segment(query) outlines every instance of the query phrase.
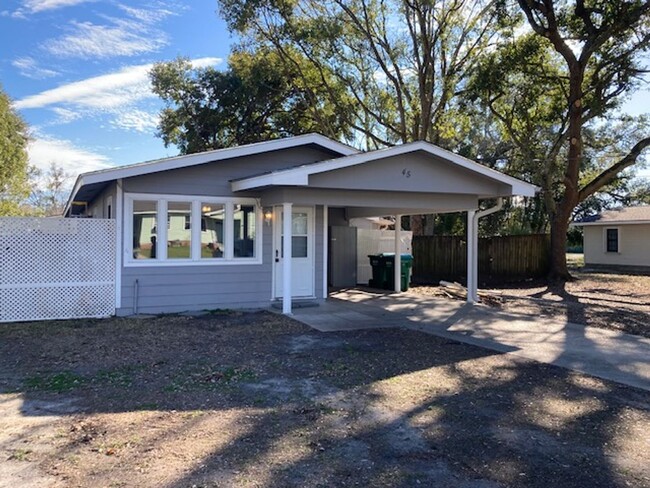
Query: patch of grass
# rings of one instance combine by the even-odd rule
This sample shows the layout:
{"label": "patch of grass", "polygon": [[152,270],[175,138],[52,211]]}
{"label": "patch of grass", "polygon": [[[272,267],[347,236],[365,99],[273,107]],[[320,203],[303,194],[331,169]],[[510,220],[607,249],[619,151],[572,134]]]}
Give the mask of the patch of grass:
{"label": "patch of grass", "polygon": [[148,410],[146,411],[153,410],[159,410],[160,406],[158,403],[154,402],[145,402],[138,404],[135,408],[135,410],[143,411]]}
{"label": "patch of grass", "polygon": [[11,453],[7,459],[9,460],[24,461],[29,461],[29,455],[30,455],[32,451],[28,449],[17,449],[10,451]]}
{"label": "patch of grass", "polygon": [[210,315],[230,315],[236,313],[234,310],[230,309],[209,309],[205,311]]}
{"label": "patch of grass", "polygon": [[81,376],[69,371],[64,371],[62,372],[44,375],[36,375],[25,379],[25,384],[28,388],[41,391],[60,392],[70,391],[81,386],[85,383],[85,379]]}
{"label": "patch of grass", "polygon": [[127,367],[111,370],[100,371],[93,379],[93,381],[105,384],[107,383],[112,386],[129,387],[133,384],[133,378],[134,368]]}
{"label": "patch of grass", "polygon": [[243,382],[251,382],[257,380],[257,375],[251,370],[247,368],[231,367],[217,367],[210,365],[198,365],[194,364],[182,369],[175,377],[170,384],[165,387],[163,391],[174,392],[196,390],[213,390]]}

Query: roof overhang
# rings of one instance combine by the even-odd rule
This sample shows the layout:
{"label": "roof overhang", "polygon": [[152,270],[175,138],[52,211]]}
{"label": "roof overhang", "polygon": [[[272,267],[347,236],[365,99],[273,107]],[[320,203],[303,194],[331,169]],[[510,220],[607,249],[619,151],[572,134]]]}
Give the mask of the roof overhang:
{"label": "roof overhang", "polygon": [[352,154],[347,156],[263,174],[232,181],[231,186],[233,192],[259,189],[276,186],[293,186],[310,187],[310,177],[317,175],[400,156],[407,156],[419,153],[428,154],[433,159],[440,160],[473,173],[478,177],[500,184],[507,185],[510,189],[508,195],[484,195],[485,197],[494,196],[533,196],[540,190],[536,186],[514,178],[424,141],[416,142],[370,152]]}
{"label": "roof overhang", "polygon": [[576,227],[589,226],[608,226],[631,225],[643,225],[641,224],[650,225],[650,220],[619,220],[617,221],[605,221],[583,222],[573,222],[569,225]]}
{"label": "roof overhang", "polygon": [[78,176],[64,210],[64,215],[68,215],[73,201],[80,200],[77,196],[82,188],[97,188],[104,187],[108,182],[126,178],[188,167],[213,162],[304,146],[314,145],[332,152],[341,156],[346,156],[358,153],[357,149],[315,133],[228,148],[181,156],[167,158],[125,166],[85,173]]}

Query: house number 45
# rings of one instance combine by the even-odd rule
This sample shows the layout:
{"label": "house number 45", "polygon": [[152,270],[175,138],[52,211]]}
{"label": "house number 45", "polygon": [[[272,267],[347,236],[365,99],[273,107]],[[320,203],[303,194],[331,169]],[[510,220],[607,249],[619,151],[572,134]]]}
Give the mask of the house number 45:
{"label": "house number 45", "polygon": [[407,178],[410,178],[411,176],[411,172],[410,170],[405,168],[405,169],[402,170],[402,175]]}

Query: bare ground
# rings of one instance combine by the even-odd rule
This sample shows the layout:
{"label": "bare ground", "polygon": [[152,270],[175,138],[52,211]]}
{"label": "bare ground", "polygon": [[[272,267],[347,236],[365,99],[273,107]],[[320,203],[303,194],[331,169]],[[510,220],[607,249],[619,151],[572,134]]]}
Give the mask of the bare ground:
{"label": "bare ground", "polygon": [[[548,285],[542,281],[534,281],[505,285],[501,287],[485,288],[486,292],[491,293],[500,300],[489,304],[509,312],[515,312],[543,317],[551,317],[564,319],[574,323],[615,330],[650,337],[650,276],[646,276],[573,271],[574,281],[568,282],[564,286]],[[439,287],[417,286],[412,288],[412,292],[432,296],[447,297]]]}
{"label": "bare ground", "polygon": [[490,487],[650,487],[650,394],[551,366],[522,360],[413,331],[391,329],[322,334],[281,316],[268,313],[226,313],[204,317],[167,316],[150,319],[120,319],[0,325],[0,487],[46,486],[149,487],[401,486]]}

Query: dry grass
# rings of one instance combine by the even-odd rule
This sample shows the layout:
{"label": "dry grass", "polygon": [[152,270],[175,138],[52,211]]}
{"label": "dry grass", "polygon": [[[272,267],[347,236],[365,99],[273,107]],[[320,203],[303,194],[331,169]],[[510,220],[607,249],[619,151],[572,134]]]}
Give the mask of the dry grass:
{"label": "dry grass", "polygon": [[650,421],[650,394],[555,367],[522,360],[413,331],[393,329],[321,334],[283,317],[267,313],[228,313],[202,318],[168,316],[151,319],[121,319],[4,325],[0,329],[0,487],[247,487],[308,486],[583,487],[650,487],[650,448],[646,432]]}
{"label": "dry grass", "polygon": [[[532,281],[485,289],[501,299],[498,303],[489,303],[506,311],[564,319],[574,323],[615,330],[650,337],[650,276],[596,273],[585,273],[574,269],[572,273],[576,280],[567,283],[563,286],[550,286],[540,281]],[[413,292],[434,296],[445,297],[439,287],[415,286]]]}

